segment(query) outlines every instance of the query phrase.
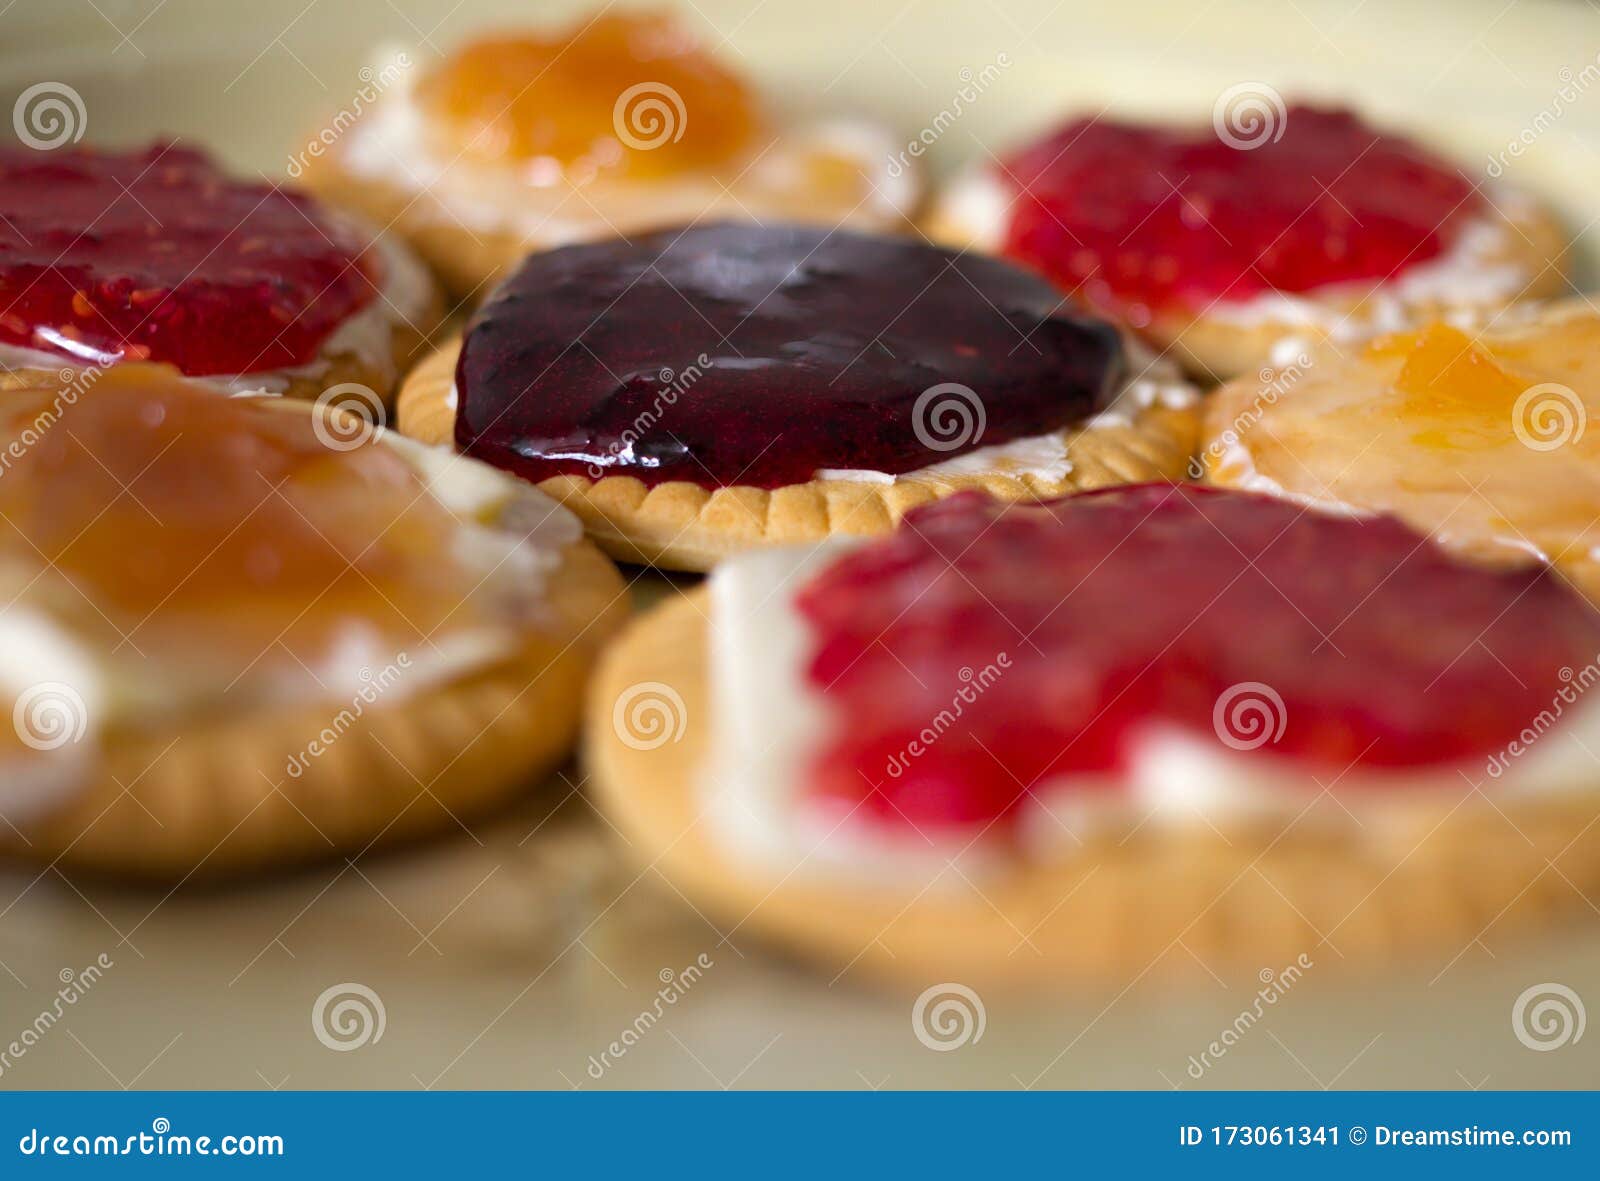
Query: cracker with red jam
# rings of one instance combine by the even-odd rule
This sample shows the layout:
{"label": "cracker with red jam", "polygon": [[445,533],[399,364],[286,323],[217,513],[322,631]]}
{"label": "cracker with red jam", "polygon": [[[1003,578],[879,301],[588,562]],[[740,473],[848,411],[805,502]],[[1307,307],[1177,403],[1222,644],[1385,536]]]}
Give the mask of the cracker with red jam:
{"label": "cracker with red jam", "polygon": [[1466,561],[1391,518],[1323,514],[1278,498],[1185,484],[1110,488],[1033,506],[966,494],[915,510],[892,536],[825,548],[777,550],[730,559],[698,590],[637,621],[605,658],[591,693],[588,753],[603,807],[639,857],[719,922],[767,936],[845,972],[923,986],[943,980],[1035,986],[1174,970],[1249,971],[1300,957],[1349,966],[1406,955],[1450,961],[1475,940],[1495,941],[1590,908],[1584,895],[1600,886],[1600,704],[1581,700],[1600,651],[1600,613],[1541,565],[1502,569]]}
{"label": "cracker with red jam", "polygon": [[225,392],[264,392],[313,399],[332,389],[377,411],[392,395],[400,376],[442,317],[441,300],[430,276],[405,246],[299,192],[269,182],[230,177],[204,152],[168,142],[133,151],[79,149],[47,151],[18,146],[0,149],[0,389],[27,386],[47,374],[88,385],[102,368],[128,362],[165,362],[196,381]]}
{"label": "cracker with red jam", "polygon": [[1566,234],[1550,211],[1528,194],[1501,183],[1476,183],[1449,161],[1404,136],[1375,128],[1349,110],[1283,103],[1266,91],[1254,107],[1219,105],[1213,126],[1187,126],[1106,118],[1076,120],[997,161],[972,169],[939,194],[925,226],[935,239],[1002,253],[1051,277],[1064,292],[1128,325],[1199,374],[1227,378],[1260,368],[1282,340],[1349,342],[1455,313],[1484,312],[1565,292]]}

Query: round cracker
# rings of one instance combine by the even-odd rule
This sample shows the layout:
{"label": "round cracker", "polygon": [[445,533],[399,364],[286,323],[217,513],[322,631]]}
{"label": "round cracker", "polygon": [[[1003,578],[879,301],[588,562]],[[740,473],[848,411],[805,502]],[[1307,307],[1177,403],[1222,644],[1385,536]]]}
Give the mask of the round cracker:
{"label": "round cracker", "polygon": [[[293,703],[240,715],[198,716],[146,728],[111,728],[101,736],[90,776],[62,805],[29,823],[0,828],[0,849],[10,856],[102,872],[159,879],[217,878],[345,854],[454,827],[537,783],[570,754],[577,737],[584,689],[599,651],[631,613],[626,589],[617,568],[585,539],[563,548],[560,565],[546,576],[545,613],[515,648],[490,665],[395,701],[379,699],[354,714],[337,702]],[[310,406],[272,401],[286,412]],[[308,758],[309,747],[319,739],[321,751]]]}
{"label": "round cracker", "polygon": [[[823,478],[770,490],[740,485],[710,489],[681,480],[649,486],[632,477],[556,476],[536,485],[574,511],[598,545],[616,558],[672,570],[705,571],[730,554],[764,545],[809,543],[834,535],[875,535],[891,531],[907,511],[929,502],[965,490],[984,490],[1003,500],[1041,500],[1114,484],[1183,478],[1197,443],[1201,410],[1198,404],[1181,407],[1154,405],[1139,410],[1130,424],[1104,422],[1061,431],[1071,468],[1062,480],[1002,472],[902,478],[890,484]],[[396,422],[402,433],[436,445],[453,443],[456,412],[454,374],[461,342],[454,339],[417,366],[400,389]]]}
{"label": "round cracker", "polygon": [[[661,874],[732,937],[748,931],[815,961],[829,974],[858,974],[916,990],[947,980],[978,986],[1039,988],[1070,980],[1119,985],[1156,971],[1273,971],[1298,962],[1356,965],[1430,951],[1448,960],[1481,937],[1537,927],[1590,907],[1582,895],[1600,887],[1600,791],[1566,799],[1490,799],[1478,791],[1452,802],[1391,800],[1362,814],[1359,826],[1313,810],[1287,820],[1221,830],[1198,824],[1175,830],[1150,825],[1090,836],[1054,863],[1021,862],[985,878],[936,864],[920,874],[849,877],[814,863],[781,870],[752,863],[725,844],[704,805],[702,773],[715,724],[708,677],[709,598],[701,588],[636,620],[604,657],[590,692],[584,750],[601,806],[626,837],[630,855]],[[612,720],[616,703],[641,682],[669,686],[681,700],[682,737],[649,749],[623,741]],[[1318,808],[1344,817],[1346,803],[1323,799]]]}

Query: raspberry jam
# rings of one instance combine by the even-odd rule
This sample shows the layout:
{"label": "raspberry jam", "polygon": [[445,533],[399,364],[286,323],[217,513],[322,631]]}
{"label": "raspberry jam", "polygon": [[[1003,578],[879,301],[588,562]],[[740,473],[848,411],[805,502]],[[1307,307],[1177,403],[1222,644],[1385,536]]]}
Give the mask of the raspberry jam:
{"label": "raspberry jam", "polygon": [[756,143],[760,120],[754,99],[743,83],[701,48],[696,38],[668,13],[599,14],[551,36],[498,35],[468,44],[421,80],[415,96],[450,159],[460,153],[488,163],[516,163],[532,182],[548,184],[562,178],[581,182],[603,172],[650,176],[717,167],[743,157]]}
{"label": "raspberry jam", "polygon": [[1105,490],[1034,506],[1007,506],[970,492],[913,511],[904,528],[833,563],[801,590],[797,601],[817,643],[807,678],[839,718],[849,718],[817,756],[812,786],[823,800],[890,824],[965,826],[1010,817],[1031,792],[1061,789],[1125,769],[1139,737],[1158,727],[1175,727],[1226,755],[1275,763],[1300,760],[1328,783],[1350,769],[1463,768],[1481,781],[1485,756],[1504,749],[1600,649],[1600,616],[1541,567],[1495,570],[1463,563],[1390,518],[1333,518],[1282,500],[1188,485],[1141,485]]}
{"label": "raspberry jam", "polygon": [[1456,169],[1402,137],[1378,133],[1348,111],[1292,105],[1280,121],[1271,115],[1235,147],[1214,129],[1176,129],[1102,119],[1078,121],[1005,161],[1002,172],[1021,190],[1004,237],[1004,252],[1041,270],[1066,289],[1143,327],[1157,311],[1202,308],[1218,300],[1241,301],[1266,291],[1305,292],[1331,283],[1379,281],[1442,253],[1481,202],[1472,184]]}
{"label": "raspberry jam", "polygon": [[339,637],[354,634],[396,650],[430,643],[437,630],[469,622],[475,610],[461,590],[474,582],[451,555],[458,531],[455,517],[428,494],[414,468],[390,447],[321,431],[306,406],[270,398],[224,398],[157,365],[119,365],[99,374],[84,388],[50,384],[8,391],[0,403],[0,567],[41,568],[40,578],[62,580],[53,601],[81,630],[106,633],[110,649],[140,653],[173,647],[237,661],[236,669],[325,654]]}
{"label": "raspberry jam", "polygon": [[1049,284],[1003,261],[944,251],[906,239],[808,228],[714,225],[533,254],[484,306],[469,327],[458,365],[456,439],[462,450],[535,481],[560,474],[634,476],[649,484],[682,479],[708,488],[736,484],[771,488],[808,481],[819,468],[907,472],[976,448],[1060,429],[1102,408],[1118,386],[1125,365],[1118,334],[1101,322],[1070,313]]}
{"label": "raspberry jam", "polygon": [[0,342],[83,361],[151,360],[171,363],[190,375],[245,374],[313,362],[328,335],[377,296],[364,241],[321,217],[312,199],[268,184],[230,180],[202,153],[162,143],[137,152],[35,151],[20,147],[0,148]]}

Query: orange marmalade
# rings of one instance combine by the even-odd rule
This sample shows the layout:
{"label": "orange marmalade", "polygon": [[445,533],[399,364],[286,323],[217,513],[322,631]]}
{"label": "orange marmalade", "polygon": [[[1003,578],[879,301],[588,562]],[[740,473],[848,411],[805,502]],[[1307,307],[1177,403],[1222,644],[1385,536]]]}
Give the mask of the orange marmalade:
{"label": "orange marmalade", "polygon": [[126,364],[102,373],[85,388],[54,385],[0,392],[0,564],[37,570],[42,576],[31,594],[48,596],[52,611],[125,651],[189,652],[245,672],[255,665],[324,659],[351,641],[388,651],[434,644],[441,627],[469,625],[477,616],[466,592],[478,582],[453,555],[462,524],[429,493],[416,469],[390,446],[330,431],[309,407],[266,398],[228,398],[187,382],[165,367]]}
{"label": "orange marmalade", "polygon": [[719,168],[748,152],[761,121],[751,92],[737,76],[720,65],[676,19],[663,13],[602,14],[550,35],[502,34],[470,42],[421,80],[415,96],[442,147],[484,163],[519,166],[532,183],[551,184],[562,178],[579,184],[605,173],[643,178]]}

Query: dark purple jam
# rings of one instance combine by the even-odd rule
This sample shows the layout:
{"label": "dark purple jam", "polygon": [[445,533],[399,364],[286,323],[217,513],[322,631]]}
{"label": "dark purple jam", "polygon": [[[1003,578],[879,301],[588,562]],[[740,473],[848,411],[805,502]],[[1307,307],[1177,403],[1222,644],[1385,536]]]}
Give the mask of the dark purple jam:
{"label": "dark purple jam", "polygon": [[735,484],[769,488],[809,481],[817,469],[864,469],[901,474],[975,449],[1061,429],[1102,409],[1124,377],[1121,341],[1110,325],[1066,310],[1048,282],[1004,261],[941,250],[911,239],[809,228],[718,224],[534,254],[486,301],[469,328],[458,366],[456,438],[461,450],[535,481],[562,474],[634,476],[649,484],[682,479],[708,488]]}

